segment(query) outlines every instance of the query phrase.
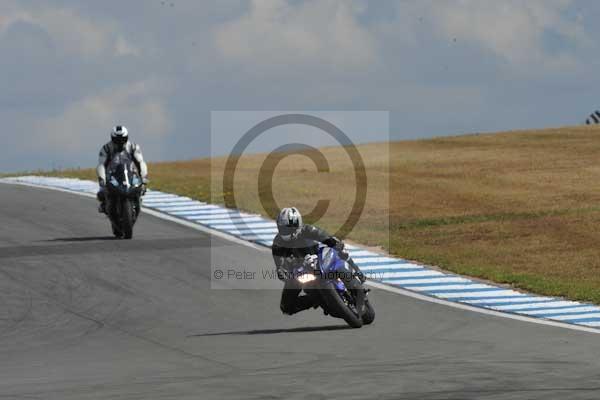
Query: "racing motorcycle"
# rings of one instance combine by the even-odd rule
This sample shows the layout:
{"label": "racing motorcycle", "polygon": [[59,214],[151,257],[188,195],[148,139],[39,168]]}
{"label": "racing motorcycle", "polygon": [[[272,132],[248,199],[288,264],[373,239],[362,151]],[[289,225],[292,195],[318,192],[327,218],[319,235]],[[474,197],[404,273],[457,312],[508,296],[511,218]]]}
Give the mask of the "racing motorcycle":
{"label": "racing motorcycle", "polygon": [[137,167],[131,156],[128,152],[124,151],[115,155],[108,166],[107,171],[106,198],[106,211],[111,223],[113,235],[118,238],[131,239],[133,235],[133,227],[140,212],[140,200],[145,191],[144,185]]}
{"label": "racing motorcycle", "polygon": [[293,279],[297,280],[306,294],[312,297],[314,303],[321,307],[326,315],[338,318],[344,319],[348,325],[354,328],[359,328],[363,325],[371,324],[375,317],[375,311],[368,298],[368,289],[365,289],[361,281],[356,275],[348,262],[348,254],[339,252],[335,249],[330,247],[320,247],[316,256],[308,256],[303,263],[293,269]]}

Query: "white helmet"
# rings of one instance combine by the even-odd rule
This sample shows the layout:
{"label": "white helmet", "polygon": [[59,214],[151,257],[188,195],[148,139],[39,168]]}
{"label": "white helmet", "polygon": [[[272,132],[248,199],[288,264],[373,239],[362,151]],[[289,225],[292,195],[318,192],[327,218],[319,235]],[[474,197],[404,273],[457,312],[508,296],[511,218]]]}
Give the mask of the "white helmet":
{"label": "white helmet", "polygon": [[303,224],[302,217],[300,213],[296,207],[282,209],[277,219],[277,226],[280,236],[283,240],[288,241],[296,238],[300,232],[302,228]]}
{"label": "white helmet", "polygon": [[128,137],[128,131],[126,127],[124,126],[118,125],[114,127],[113,127],[111,131],[111,140],[116,146],[120,147],[124,146],[127,142],[129,138]]}

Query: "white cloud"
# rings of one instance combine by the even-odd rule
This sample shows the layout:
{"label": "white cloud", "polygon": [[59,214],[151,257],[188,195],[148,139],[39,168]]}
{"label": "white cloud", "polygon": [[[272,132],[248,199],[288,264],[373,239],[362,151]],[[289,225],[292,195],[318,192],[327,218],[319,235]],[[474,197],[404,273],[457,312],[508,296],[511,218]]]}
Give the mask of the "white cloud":
{"label": "white cloud", "polygon": [[285,74],[299,70],[326,71],[343,74],[363,71],[378,60],[375,39],[369,31],[358,22],[357,17],[363,8],[354,3],[341,0],[328,0],[291,3],[284,0],[254,0],[247,14],[216,28],[215,33],[216,48],[226,61],[233,61],[259,74],[265,72]]}
{"label": "white cloud", "polygon": [[576,69],[578,61],[573,53],[562,49],[549,52],[544,43],[544,34],[551,33],[570,41],[573,46],[585,46],[590,40],[577,19],[568,19],[565,12],[572,0],[530,0],[526,1],[512,0],[499,1],[481,0],[456,0],[419,3],[419,10],[431,24],[436,32],[448,40],[454,40],[475,44],[495,54],[505,60],[511,67],[523,71],[530,69],[532,73],[538,73],[542,70],[559,71]]}
{"label": "white cloud", "polygon": [[79,14],[72,9],[64,8],[49,8],[35,7],[27,8],[9,0],[0,6],[0,34],[8,29],[12,24],[22,21],[40,27],[53,39],[59,48],[69,54],[77,54],[87,58],[104,54],[119,55],[139,55],[139,50],[118,32],[117,25],[109,21],[105,21],[101,24]]}
{"label": "white cloud", "polygon": [[39,148],[51,148],[56,150],[74,152],[98,147],[100,142],[107,139],[110,127],[116,124],[126,125],[137,137],[146,139],[172,133],[173,123],[162,99],[165,91],[164,86],[152,80],[133,83],[105,91],[99,94],[86,97],[68,106],[61,114],[34,123],[34,138],[32,145]]}
{"label": "white cloud", "polygon": [[[88,163],[99,143],[107,139],[107,130],[117,121],[128,125],[153,159],[197,156],[207,149],[196,129],[209,125],[208,112],[213,109],[394,109],[399,132],[428,135],[489,128],[501,129],[578,122],[597,106],[598,68],[600,58],[595,41],[600,4],[562,0],[425,0],[369,2],[363,0],[257,0],[253,2],[179,0],[166,7],[157,2],[141,6],[136,2],[79,2],[75,0],[1,0],[0,5],[0,42],[5,60],[2,71],[0,106],[8,131],[15,132],[0,161],[21,153],[20,165],[47,165],[47,158],[70,165]],[[172,85],[178,93],[165,90],[147,76]],[[178,132],[170,129],[176,119]],[[187,144],[167,147],[165,143]]]}
{"label": "white cloud", "polygon": [[124,37],[119,36],[116,40],[115,46],[115,50],[117,55],[129,55],[136,56],[140,55],[141,51],[123,38]]}

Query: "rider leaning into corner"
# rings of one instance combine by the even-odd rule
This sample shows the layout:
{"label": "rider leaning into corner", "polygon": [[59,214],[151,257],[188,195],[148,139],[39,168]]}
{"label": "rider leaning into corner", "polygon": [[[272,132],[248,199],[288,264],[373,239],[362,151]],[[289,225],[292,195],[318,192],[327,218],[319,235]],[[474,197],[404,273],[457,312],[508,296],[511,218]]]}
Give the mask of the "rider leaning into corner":
{"label": "rider leaning into corner", "polygon": [[278,278],[284,282],[284,288],[282,293],[280,306],[282,313],[290,315],[313,307],[317,308],[318,304],[314,304],[310,297],[306,295],[300,295],[302,289],[297,281],[291,277],[290,273],[294,267],[318,253],[319,242],[337,250],[342,257],[346,259],[362,282],[366,279],[358,267],[348,256],[344,249],[343,241],[329,234],[325,231],[317,227],[303,223],[301,214],[296,207],[282,209],[277,219],[278,233],[273,240],[272,253],[276,267]]}
{"label": "rider leaning into corner", "polygon": [[100,202],[99,209],[99,213],[106,213],[105,207],[106,203],[105,195],[106,175],[106,168],[110,163],[113,156],[123,151],[127,151],[135,162],[136,166],[140,172],[144,186],[143,192],[145,192],[145,186],[148,181],[148,169],[143,157],[140,146],[130,141],[127,128],[125,126],[117,125],[111,129],[111,141],[102,146],[99,155],[98,165],[96,170],[100,189],[98,192],[97,197]]}

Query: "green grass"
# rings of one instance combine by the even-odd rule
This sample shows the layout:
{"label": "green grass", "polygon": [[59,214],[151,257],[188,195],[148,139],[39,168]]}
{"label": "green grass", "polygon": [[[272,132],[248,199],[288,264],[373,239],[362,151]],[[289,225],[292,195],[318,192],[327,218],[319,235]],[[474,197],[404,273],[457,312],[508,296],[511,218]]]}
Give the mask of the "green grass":
{"label": "green grass", "polygon": [[[486,279],[542,294],[600,303],[600,171],[600,129],[593,127],[566,128],[451,137],[358,146],[367,168],[368,194],[365,212],[348,239],[372,246],[378,246],[395,255],[437,266],[449,271]],[[274,193],[278,204],[294,204],[304,211],[311,210],[318,198],[331,199],[334,205],[318,224],[334,232],[347,215],[353,200],[354,181],[351,167],[342,148],[324,148],[323,152],[330,163],[330,174],[318,174],[310,161],[299,155],[289,156],[280,163],[274,175]],[[152,188],[219,203],[223,203],[222,180],[226,160],[220,158],[150,164]],[[243,156],[236,172],[235,194],[241,209],[267,214],[256,193],[266,189],[257,187],[257,175],[266,155]],[[93,169],[52,171],[46,175],[96,179]],[[276,205],[267,203],[267,210]]]}

